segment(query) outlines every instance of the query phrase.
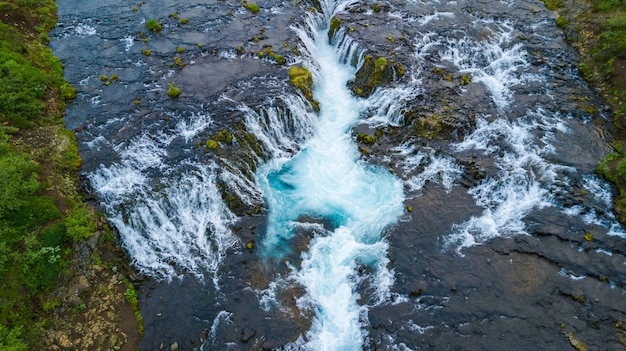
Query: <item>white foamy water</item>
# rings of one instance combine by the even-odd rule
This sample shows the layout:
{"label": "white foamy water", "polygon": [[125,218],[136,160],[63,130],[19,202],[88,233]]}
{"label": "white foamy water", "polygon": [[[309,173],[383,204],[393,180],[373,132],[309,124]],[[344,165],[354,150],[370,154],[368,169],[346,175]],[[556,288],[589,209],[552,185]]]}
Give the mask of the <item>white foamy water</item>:
{"label": "white foamy water", "polygon": [[413,144],[407,143],[392,149],[401,159],[398,165],[403,169],[403,177],[409,193],[415,195],[420,195],[423,187],[429,182],[439,183],[445,188],[446,192],[450,192],[453,185],[462,173],[462,169],[452,157],[444,155],[437,155],[432,151],[428,153],[416,150]]}
{"label": "white foamy water", "polygon": [[493,100],[498,109],[504,109],[512,100],[512,93],[511,88],[533,79],[539,79],[535,76],[524,74],[523,68],[529,66],[526,53],[522,48],[522,44],[511,45],[514,28],[506,22],[500,23],[494,23],[490,21],[478,21],[477,25],[490,31],[490,36],[484,40],[474,40],[468,37],[457,39],[446,38],[441,41],[442,50],[440,54],[442,60],[452,63],[458,68],[460,72],[470,74],[473,82],[479,82],[485,85],[490,92]]}
{"label": "white foamy water", "polygon": [[179,138],[188,143],[201,131],[209,127],[212,121],[207,113],[199,113],[186,117],[170,114],[171,118],[180,120],[172,130],[154,132],[154,136],[147,134],[114,147],[121,160],[107,167],[103,166],[89,174],[91,186],[101,199],[109,221],[119,232],[123,247],[129,252],[135,267],[145,274],[154,275],[170,280],[183,270],[202,278],[208,273],[217,285],[217,270],[227,250],[239,241],[230,229],[237,219],[221,200],[221,191],[217,185],[219,170],[214,163],[204,164],[187,161],[173,167],[166,163],[167,148],[172,141]]}
{"label": "white foamy water", "polygon": [[482,183],[468,191],[476,200],[477,205],[485,208],[481,216],[473,217],[467,221],[454,227],[454,232],[449,238],[449,242],[459,249],[482,243],[495,237],[526,233],[523,220],[530,211],[552,205],[553,200],[549,188],[557,182],[556,173],[560,170],[571,170],[571,168],[547,162],[544,157],[550,152],[550,147],[544,147],[533,133],[541,126],[547,130],[564,130],[562,125],[545,111],[535,112],[528,112],[525,117],[512,122],[504,118],[497,118],[492,121],[478,117],[476,123],[476,130],[465,138],[463,142],[453,145],[457,151],[478,150],[494,158],[498,171],[496,176],[485,179]]}
{"label": "white foamy water", "polygon": [[[267,231],[260,245],[263,256],[279,257],[288,252],[287,246],[294,233],[295,222],[303,215],[324,219],[331,228],[322,235],[317,235],[310,240],[308,252],[302,254],[302,264],[293,274],[293,278],[306,288],[306,302],[314,306],[315,314],[311,328],[304,338],[286,347],[290,349],[327,350],[362,350],[366,334],[362,326],[367,323],[367,307],[356,302],[361,296],[355,291],[358,283],[368,280],[375,289],[367,299],[375,304],[385,299],[394,276],[386,268],[388,261],[386,254],[388,245],[383,238],[383,231],[402,215],[404,195],[401,181],[390,174],[387,170],[371,166],[358,160],[360,155],[349,130],[361,117],[359,112],[366,107],[346,89],[346,82],[354,76],[355,68],[343,62],[355,52],[355,46],[340,32],[335,39],[338,46],[328,44],[328,24],[332,15],[346,6],[347,2],[337,4],[322,1],[323,13],[309,16],[307,28],[296,28],[304,46],[301,51],[306,52],[309,60],[304,62],[314,75],[314,96],[320,103],[320,113],[313,125],[313,133],[303,144],[300,150],[293,156],[274,151],[274,157],[257,171],[257,178],[269,208]],[[370,266],[374,273],[367,276],[358,273],[358,266]],[[301,108],[291,113],[308,115],[307,111]]]}

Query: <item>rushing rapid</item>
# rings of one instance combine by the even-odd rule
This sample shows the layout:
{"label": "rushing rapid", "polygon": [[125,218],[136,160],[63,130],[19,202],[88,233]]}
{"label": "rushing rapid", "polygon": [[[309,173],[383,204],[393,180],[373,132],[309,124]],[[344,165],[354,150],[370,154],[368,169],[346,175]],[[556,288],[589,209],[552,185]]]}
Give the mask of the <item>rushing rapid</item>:
{"label": "rushing rapid", "polygon": [[[366,334],[361,327],[367,320],[367,307],[357,303],[361,296],[355,289],[363,279],[372,279],[374,285],[382,288],[376,293],[385,294],[383,280],[388,277],[384,230],[403,214],[403,183],[386,169],[369,165],[359,160],[360,154],[351,135],[351,127],[359,120],[361,107],[357,98],[345,87],[356,71],[354,67],[341,60],[342,51],[351,51],[351,41],[342,39],[341,33],[335,37],[334,45],[328,43],[330,17],[343,6],[327,3],[322,14],[309,16],[308,27],[298,31],[309,55],[308,68],[315,72],[313,94],[320,104],[320,110],[313,134],[294,157],[273,159],[260,169],[257,175],[269,209],[267,230],[260,247],[265,257],[279,257],[289,250],[289,240],[294,236],[294,224],[302,215],[327,221],[329,228],[312,237],[307,251],[302,253],[301,267],[295,269],[295,280],[306,288],[306,297],[316,310],[311,330],[306,335],[305,348],[313,350],[362,350]],[[362,266],[370,267],[374,272],[366,277],[357,270]]]}

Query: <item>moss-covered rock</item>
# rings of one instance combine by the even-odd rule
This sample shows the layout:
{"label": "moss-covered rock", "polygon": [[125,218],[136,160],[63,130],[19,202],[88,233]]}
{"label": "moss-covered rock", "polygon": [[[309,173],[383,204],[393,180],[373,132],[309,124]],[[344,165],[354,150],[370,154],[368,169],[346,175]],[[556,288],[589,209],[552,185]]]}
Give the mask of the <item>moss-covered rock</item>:
{"label": "moss-covered rock", "polygon": [[357,141],[364,144],[373,144],[376,142],[376,138],[374,135],[370,135],[360,132],[357,135]]}
{"label": "moss-covered rock", "polygon": [[174,85],[174,83],[169,83],[168,86],[167,95],[172,98],[176,98],[180,96],[182,92],[181,90]]}
{"label": "moss-covered rock", "polygon": [[212,139],[208,139],[205,144],[206,148],[210,150],[217,150],[219,149],[219,145],[217,141]]}
{"label": "moss-covered rock", "polygon": [[333,16],[331,19],[330,24],[328,35],[329,39],[331,39],[340,27],[342,23],[341,19],[336,18],[338,17]]}
{"label": "moss-covered rock", "polygon": [[158,31],[162,30],[162,25],[159,23],[154,19],[149,19],[145,24],[148,29],[154,32],[158,32]]}
{"label": "moss-covered rock", "polygon": [[243,3],[243,7],[249,10],[250,12],[255,14],[259,12],[260,10],[260,6],[257,4],[253,3],[247,4],[249,3],[245,3],[244,5]]}
{"label": "moss-covered rock", "polygon": [[379,86],[398,79],[404,75],[404,66],[382,57],[375,59],[370,55],[364,57],[364,62],[360,69],[356,73],[354,82],[352,84],[352,91],[357,95],[363,97],[367,97]]}
{"label": "moss-covered rock", "polygon": [[291,84],[295,87],[301,90],[306,99],[310,102],[315,111],[319,111],[319,103],[315,100],[313,98],[312,88],[313,84],[313,78],[311,72],[307,69],[302,67],[294,66],[289,71],[289,79]]}

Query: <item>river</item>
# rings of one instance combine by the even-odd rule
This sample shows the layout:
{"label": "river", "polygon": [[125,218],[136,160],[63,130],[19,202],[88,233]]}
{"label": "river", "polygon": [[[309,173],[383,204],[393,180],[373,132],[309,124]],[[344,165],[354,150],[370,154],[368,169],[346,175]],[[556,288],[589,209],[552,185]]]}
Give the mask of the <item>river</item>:
{"label": "river", "polygon": [[[577,71],[577,56],[553,21],[556,16],[537,1],[350,1],[292,2],[260,1],[258,14],[234,1],[205,0],[128,3],[118,0],[76,3],[60,0],[58,26],[51,34],[51,47],[65,64],[66,78],[78,89],[78,98],[67,107],[66,124],[76,131],[83,163],[80,175],[88,198],[104,213],[141,279],[136,281],[146,332],[139,348],[150,351],[177,341],[182,349],[387,350],[473,350],[526,349],[564,350],[581,341],[591,349],[618,349],[625,337],[624,258],[626,233],[612,214],[613,188],[593,172],[599,160],[611,150],[611,115]],[[293,66],[306,67],[312,78],[311,96],[289,84],[288,71]],[[372,92],[362,82],[367,67],[381,70],[383,78]],[[163,28],[153,33],[144,23],[155,18]],[[183,92],[173,99],[166,92],[172,83]]]}

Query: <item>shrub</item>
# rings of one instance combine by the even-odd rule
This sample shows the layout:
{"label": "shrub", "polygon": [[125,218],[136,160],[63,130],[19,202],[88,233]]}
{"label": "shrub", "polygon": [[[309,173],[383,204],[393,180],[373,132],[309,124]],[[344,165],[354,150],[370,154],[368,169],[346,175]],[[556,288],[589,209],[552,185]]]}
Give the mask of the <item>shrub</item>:
{"label": "shrub", "polygon": [[81,241],[91,236],[96,230],[96,225],[93,219],[93,214],[83,202],[77,202],[67,215],[64,221],[68,236],[75,241]]}
{"label": "shrub", "polygon": [[37,178],[38,166],[35,162],[28,160],[24,155],[16,153],[7,153],[0,156],[0,219],[19,210],[24,206],[28,204],[31,196],[40,189],[40,184]]}

